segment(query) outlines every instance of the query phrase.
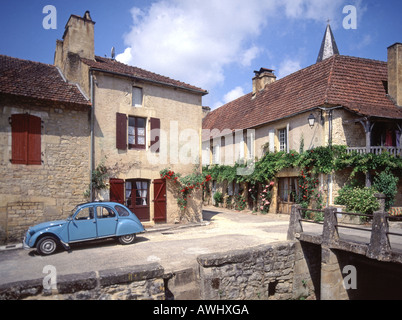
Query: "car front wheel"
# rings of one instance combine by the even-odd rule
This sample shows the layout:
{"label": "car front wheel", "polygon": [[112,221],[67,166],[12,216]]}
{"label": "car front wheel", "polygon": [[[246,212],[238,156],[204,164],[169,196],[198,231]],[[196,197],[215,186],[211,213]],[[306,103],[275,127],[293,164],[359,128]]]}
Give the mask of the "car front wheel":
{"label": "car front wheel", "polygon": [[36,248],[39,254],[44,255],[48,255],[52,254],[56,251],[57,247],[57,241],[54,237],[48,236],[39,240],[36,246]]}
{"label": "car front wheel", "polygon": [[134,243],[136,239],[136,234],[129,234],[131,235],[127,235],[121,236],[118,238],[120,243],[124,245],[128,245]]}

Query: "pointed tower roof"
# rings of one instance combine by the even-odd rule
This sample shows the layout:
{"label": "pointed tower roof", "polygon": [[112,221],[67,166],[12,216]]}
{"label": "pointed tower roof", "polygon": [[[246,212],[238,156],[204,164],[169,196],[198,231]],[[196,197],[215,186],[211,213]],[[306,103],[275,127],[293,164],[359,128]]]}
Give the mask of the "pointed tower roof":
{"label": "pointed tower roof", "polygon": [[327,26],[321,46],[319,54],[317,59],[317,63],[322,61],[336,54],[339,55],[339,51],[331,28],[329,23],[328,22]]}

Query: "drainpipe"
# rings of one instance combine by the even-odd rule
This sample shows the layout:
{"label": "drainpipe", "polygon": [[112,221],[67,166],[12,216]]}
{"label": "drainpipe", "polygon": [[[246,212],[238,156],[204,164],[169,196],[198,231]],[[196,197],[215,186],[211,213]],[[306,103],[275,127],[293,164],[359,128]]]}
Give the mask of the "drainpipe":
{"label": "drainpipe", "polygon": [[95,90],[94,85],[94,81],[93,72],[94,71],[90,70],[90,84],[91,104],[92,104],[91,109],[91,124],[90,145],[90,202],[94,201],[93,186],[92,178],[92,174],[94,170],[94,125],[95,103],[95,99],[94,92]]}

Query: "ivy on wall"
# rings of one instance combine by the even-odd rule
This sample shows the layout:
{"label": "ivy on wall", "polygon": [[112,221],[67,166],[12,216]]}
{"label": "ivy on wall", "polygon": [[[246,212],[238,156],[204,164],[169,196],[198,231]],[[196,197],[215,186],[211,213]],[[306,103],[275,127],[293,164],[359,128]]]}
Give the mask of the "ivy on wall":
{"label": "ivy on wall", "polygon": [[258,183],[264,183],[271,180],[282,170],[288,168],[299,168],[314,174],[330,174],[348,168],[352,168],[351,179],[359,172],[364,173],[375,170],[379,172],[387,169],[395,172],[398,176],[402,174],[402,158],[392,156],[386,152],[379,155],[375,154],[359,154],[355,152],[347,153],[347,146],[329,146],[327,147],[320,147],[299,153],[295,151],[271,153],[266,153],[262,159],[253,163],[254,169],[250,175],[238,175],[237,173],[239,168],[245,168],[251,163],[245,164],[240,164],[236,163],[234,166],[220,165],[205,166],[203,169],[203,174],[210,174],[213,180],[220,182],[227,181]]}

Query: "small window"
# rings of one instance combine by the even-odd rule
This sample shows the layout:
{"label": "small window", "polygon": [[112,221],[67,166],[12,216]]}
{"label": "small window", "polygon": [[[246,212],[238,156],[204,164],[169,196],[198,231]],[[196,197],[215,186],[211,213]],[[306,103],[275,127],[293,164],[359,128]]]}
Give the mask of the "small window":
{"label": "small window", "polygon": [[96,212],[97,210],[97,218],[100,219],[109,218],[113,218],[115,217],[115,213],[114,212],[111,208],[100,206],[98,206]]}
{"label": "small window", "polygon": [[131,214],[123,207],[119,206],[115,206],[116,211],[118,212],[119,216],[124,217],[124,216],[128,216]]}
{"label": "small window", "polygon": [[132,94],[132,106],[135,107],[142,107],[143,95],[143,93],[142,88],[137,87],[133,87]]}
{"label": "small window", "polygon": [[279,150],[282,151],[287,151],[287,130],[286,128],[284,129],[278,130],[279,144]]}
{"label": "small window", "polygon": [[128,135],[129,149],[145,149],[146,147],[146,118],[130,117],[129,118]]}
{"label": "small window", "polygon": [[76,213],[75,220],[90,220],[94,218],[93,209],[93,207],[88,207],[81,209],[77,214]]}

